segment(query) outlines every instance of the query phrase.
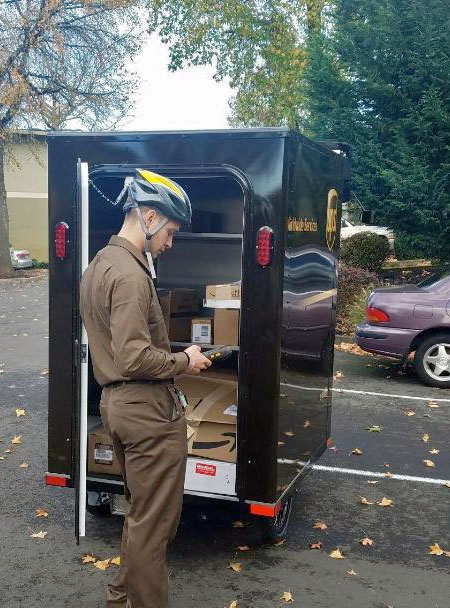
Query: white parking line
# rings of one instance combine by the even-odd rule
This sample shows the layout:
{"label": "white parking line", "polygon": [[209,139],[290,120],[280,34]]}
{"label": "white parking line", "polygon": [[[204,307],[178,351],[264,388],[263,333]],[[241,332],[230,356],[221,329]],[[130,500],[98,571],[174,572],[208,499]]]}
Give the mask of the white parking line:
{"label": "white parking line", "polygon": [[[386,474],[379,472],[346,468],[314,464],[315,465],[311,465],[311,469],[320,471],[329,472],[366,477],[379,478],[386,478]],[[414,482],[441,485],[450,483],[450,481],[445,479],[435,479],[431,478],[397,474],[393,474],[387,479],[392,479],[404,481],[410,481]],[[306,465],[306,462],[284,459],[278,459],[278,463],[283,464]]]}
{"label": "white parking line", "polygon": [[[424,397],[405,395],[382,393],[349,389],[333,388],[332,391],[339,394],[346,394],[344,393],[376,396],[403,399],[425,401],[432,401],[446,403],[450,403],[450,399],[430,397]],[[321,388],[307,387],[280,382],[280,386],[284,386],[295,389],[308,391],[323,392],[327,390],[327,387]]]}

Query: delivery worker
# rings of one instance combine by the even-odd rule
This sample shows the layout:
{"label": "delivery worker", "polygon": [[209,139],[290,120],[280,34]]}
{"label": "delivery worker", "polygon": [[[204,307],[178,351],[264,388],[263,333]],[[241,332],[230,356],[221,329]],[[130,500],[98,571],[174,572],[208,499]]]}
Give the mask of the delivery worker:
{"label": "delivery worker", "polygon": [[153,281],[155,274],[153,260],[172,246],[172,238],[182,224],[191,222],[191,206],[187,195],[178,184],[162,176],[146,170],[137,169],[135,178],[123,191],[127,196],[124,206],[125,219],[118,236],[112,236],[107,246],[99,251],[88,267],[81,280],[80,311],[87,331],[95,379],[103,387],[100,406],[103,423],[111,438],[125,484],[125,494],[130,506],[124,525],[121,547],[121,562],[118,574],[107,590],[107,606],[126,606],[130,608],[166,608],[168,604],[168,578],[166,566],[166,545],[175,535],[181,512],[187,450],[186,425],[182,403],[183,398],[174,384],[173,377],[183,373],[198,373],[211,365],[198,346],[191,346],[183,352],[171,354],[167,331]]}

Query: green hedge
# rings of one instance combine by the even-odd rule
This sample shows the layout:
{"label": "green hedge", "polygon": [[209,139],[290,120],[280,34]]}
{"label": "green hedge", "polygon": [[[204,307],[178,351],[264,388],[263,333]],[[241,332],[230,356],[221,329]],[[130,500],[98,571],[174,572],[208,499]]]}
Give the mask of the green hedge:
{"label": "green hedge", "polygon": [[351,236],[341,242],[341,261],[348,266],[361,268],[373,272],[378,273],[381,269],[390,252],[389,241],[384,235],[379,235],[372,232],[363,232]]}

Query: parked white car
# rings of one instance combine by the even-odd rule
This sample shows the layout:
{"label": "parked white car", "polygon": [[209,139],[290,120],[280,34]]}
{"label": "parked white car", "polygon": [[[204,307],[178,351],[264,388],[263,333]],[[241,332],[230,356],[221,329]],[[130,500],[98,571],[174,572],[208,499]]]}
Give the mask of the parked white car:
{"label": "parked white car", "polygon": [[33,267],[33,263],[32,259],[28,250],[15,250],[10,246],[10,253],[12,266],[14,269],[18,269],[29,268]]}
{"label": "parked white car", "polygon": [[366,232],[372,232],[381,235],[386,236],[389,242],[390,248],[393,252],[394,248],[395,236],[393,231],[385,227],[369,225],[365,224],[355,225],[346,219],[342,217],[341,224],[341,239],[344,240],[349,237],[359,233]]}

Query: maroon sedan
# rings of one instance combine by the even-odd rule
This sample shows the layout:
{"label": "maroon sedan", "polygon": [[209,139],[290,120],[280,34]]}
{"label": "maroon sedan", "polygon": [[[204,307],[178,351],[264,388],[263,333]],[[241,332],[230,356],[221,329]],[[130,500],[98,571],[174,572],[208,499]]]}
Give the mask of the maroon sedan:
{"label": "maroon sedan", "polygon": [[428,385],[444,388],[450,388],[450,268],[446,268],[417,285],[408,285],[374,290],[369,297],[366,312],[366,321],[356,327],[356,343],[366,351],[406,360],[409,354],[414,352],[414,365],[419,378]]}

